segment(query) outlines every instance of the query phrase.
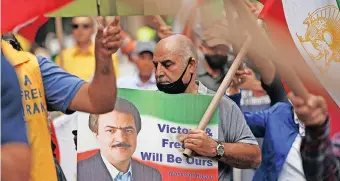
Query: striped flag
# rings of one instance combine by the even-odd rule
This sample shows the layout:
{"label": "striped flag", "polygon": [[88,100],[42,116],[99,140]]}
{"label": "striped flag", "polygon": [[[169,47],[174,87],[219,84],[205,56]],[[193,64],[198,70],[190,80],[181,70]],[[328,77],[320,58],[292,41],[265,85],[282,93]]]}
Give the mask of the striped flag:
{"label": "striped flag", "polygon": [[[295,48],[294,54],[302,59],[297,58],[296,63],[293,67],[297,67],[298,73],[300,72],[299,76],[309,91],[309,92],[323,96],[327,101],[332,123],[332,128],[331,135],[340,131],[340,123],[335,120],[340,120],[340,82],[340,74],[338,70],[340,70],[340,23],[339,0],[298,0],[300,1],[288,0],[283,1],[277,0],[258,0],[265,5],[260,16],[266,23],[269,33],[271,37],[282,36],[286,38]],[[286,30],[284,34],[279,34],[275,30],[274,26],[280,26],[280,28]],[[273,39],[274,43],[280,44]]]}

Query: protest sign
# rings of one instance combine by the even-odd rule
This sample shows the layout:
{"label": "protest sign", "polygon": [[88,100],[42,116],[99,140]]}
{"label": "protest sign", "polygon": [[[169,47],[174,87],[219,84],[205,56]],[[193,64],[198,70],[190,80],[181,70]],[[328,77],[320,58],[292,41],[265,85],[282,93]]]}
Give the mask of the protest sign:
{"label": "protest sign", "polygon": [[[143,165],[146,165],[152,168],[149,173],[144,173],[142,177],[157,171],[161,174],[162,180],[166,181],[175,180],[179,181],[202,180],[218,180],[218,163],[210,158],[198,157],[187,158],[182,155],[183,145],[177,138],[179,134],[187,134],[191,129],[196,128],[212,98],[211,96],[183,94],[179,95],[171,95],[156,91],[146,91],[126,89],[119,89],[118,97],[132,103],[138,109],[141,119],[141,129],[137,136],[137,144],[136,149],[133,154],[132,159]],[[99,117],[98,128],[98,136],[97,137],[90,131],[88,118],[89,114],[84,113],[78,116],[78,179],[82,169],[79,165],[96,156],[100,150],[99,147],[103,149],[102,143],[99,139],[101,119],[105,119]],[[218,111],[216,111],[213,116],[205,132],[214,139],[217,139],[218,133]],[[138,177],[138,173],[134,174],[134,166],[132,169],[132,175]],[[134,179],[143,180],[138,178]]]}

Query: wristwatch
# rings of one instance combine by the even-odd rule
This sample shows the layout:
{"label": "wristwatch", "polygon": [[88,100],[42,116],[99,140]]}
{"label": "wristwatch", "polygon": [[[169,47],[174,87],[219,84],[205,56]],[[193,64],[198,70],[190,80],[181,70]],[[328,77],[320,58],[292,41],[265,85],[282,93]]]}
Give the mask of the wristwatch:
{"label": "wristwatch", "polygon": [[224,154],[224,147],[223,143],[222,143],[218,141],[216,141],[218,145],[217,145],[216,149],[216,153],[217,153],[215,157],[213,158],[219,160]]}

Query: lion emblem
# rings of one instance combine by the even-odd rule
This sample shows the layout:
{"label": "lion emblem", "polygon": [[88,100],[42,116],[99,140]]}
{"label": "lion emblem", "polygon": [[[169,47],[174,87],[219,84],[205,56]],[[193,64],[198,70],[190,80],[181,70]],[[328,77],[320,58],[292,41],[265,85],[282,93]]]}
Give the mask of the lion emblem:
{"label": "lion emblem", "polygon": [[331,62],[340,62],[340,12],[337,6],[326,6],[318,9],[308,16],[303,23],[308,26],[305,35],[301,36],[297,35],[300,42],[318,69],[322,72],[326,72],[330,69]]}

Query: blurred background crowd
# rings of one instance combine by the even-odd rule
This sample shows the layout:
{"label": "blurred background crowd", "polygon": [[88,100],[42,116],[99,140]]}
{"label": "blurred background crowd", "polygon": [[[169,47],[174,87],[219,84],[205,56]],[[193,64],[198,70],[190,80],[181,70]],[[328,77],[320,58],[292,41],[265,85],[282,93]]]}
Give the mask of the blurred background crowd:
{"label": "blurred background crowd", "polygon": [[[113,67],[117,79],[116,83],[118,88],[124,88],[157,91],[155,75],[155,66],[153,60],[156,44],[162,39],[174,34],[184,34],[192,41],[198,54],[197,74],[196,79],[212,91],[217,91],[235,59],[237,54],[236,46],[227,40],[232,27],[228,23],[225,17],[224,7],[217,3],[212,3],[199,8],[190,0],[183,0],[183,3],[175,15],[133,16],[120,16],[120,22],[121,30],[120,35],[123,40],[122,45],[116,53],[112,55]],[[86,16],[80,17],[63,17],[49,18],[38,30],[33,41],[27,39],[19,33],[15,35],[24,51],[28,51],[38,56],[46,57],[67,72],[89,82],[93,79],[96,65],[95,54],[95,38],[98,26],[97,18]],[[275,103],[281,101],[279,97],[283,94],[286,100],[284,88],[275,70],[267,69],[261,72],[248,57],[245,57],[240,69],[246,73],[244,80],[234,78],[232,84],[226,92],[229,97],[231,88],[241,92],[240,108],[244,112],[251,112],[255,121],[257,117],[257,111],[268,110],[276,110]],[[282,150],[282,143],[288,140],[285,136],[289,133],[284,133],[281,140],[281,136],[274,131],[280,126],[272,126],[265,124],[262,136],[256,137],[267,137],[267,141],[258,138],[259,143],[263,148],[262,155],[270,155],[264,163],[257,176],[261,176],[261,169],[268,168],[272,170],[262,172],[270,175],[273,170],[279,173],[280,169],[284,170],[280,178],[286,179],[287,175],[294,177],[289,171],[293,171],[297,175],[303,175],[300,152],[301,139],[305,135],[304,128],[300,123],[293,109],[289,109],[289,112],[284,114],[288,120],[293,120],[296,127],[295,133],[297,140],[290,140],[291,145],[285,145],[289,151],[285,153],[285,160],[276,160]],[[77,114],[65,115],[60,112],[49,112],[50,129],[52,137],[52,148],[56,162],[61,162],[58,166],[58,178],[66,177],[68,181],[75,179],[75,167],[69,168],[67,161],[76,163],[77,147]],[[261,28],[266,29],[265,23],[258,17],[263,8],[262,4],[255,0],[245,0],[248,7],[253,15],[257,18],[257,22]],[[249,181],[257,178],[252,169],[234,169],[234,181]],[[260,75],[275,73],[275,79],[267,85]],[[72,149],[73,153],[67,151],[63,159],[70,159],[64,162],[60,161],[60,156],[65,149],[57,149],[65,146]],[[279,112],[274,111],[269,114],[273,120],[285,120]],[[104,25],[113,21],[114,16],[105,16]],[[267,163],[281,164],[277,170],[273,169],[272,165]],[[267,130],[271,130],[274,134],[268,134]],[[164,67],[171,66],[164,62]],[[291,106],[287,99],[286,105]],[[244,114],[247,119],[250,114]],[[278,143],[273,147],[272,142]],[[277,145],[277,150],[272,148]],[[329,134],[327,129],[325,135]],[[239,85],[235,85],[238,80]],[[281,87],[277,89],[279,83]]]}
{"label": "blurred background crowd", "polygon": [[[223,79],[235,58],[231,44],[223,39],[224,34],[228,31],[225,20],[219,20],[215,25],[209,24],[216,15],[206,16],[210,14],[209,9],[201,11],[197,10],[196,15],[194,19],[190,18],[190,13],[186,10],[193,5],[189,3],[175,16],[160,16],[167,25],[161,28],[153,21],[152,16],[126,16],[120,18],[120,24],[123,31],[122,35],[124,39],[123,44],[117,53],[112,56],[113,64],[117,78],[117,86],[120,88],[127,88],[149,90],[157,90],[156,81],[154,75],[154,66],[152,62],[154,49],[157,42],[161,39],[172,33],[183,33],[190,37],[195,44],[199,57],[199,61],[197,71],[197,79],[210,89],[216,92]],[[66,71],[90,82],[94,72],[95,63],[94,46],[94,41],[97,25],[97,23],[93,17],[62,17],[62,37],[58,37],[57,30],[56,18],[49,18],[47,22],[39,29],[33,43],[32,43],[19,34],[15,35],[22,47],[26,51],[49,58]],[[243,66],[247,68],[252,75],[252,79],[247,80],[243,85],[241,92],[242,96],[241,103],[241,109],[244,111],[256,111],[266,109],[270,107],[270,99],[261,86],[261,76],[250,60],[244,60]],[[54,120],[54,127],[60,127],[64,124],[72,124],[72,132],[76,139],[77,134],[76,127],[72,122],[68,123],[62,119],[56,119],[62,115],[60,112],[50,112],[50,121]],[[249,1],[251,10],[257,17],[264,6],[256,1]],[[251,180],[253,176],[253,170],[242,170],[243,173],[239,175],[243,181]],[[68,140],[70,133],[65,133],[62,137]],[[107,24],[111,21],[113,17],[106,17]],[[56,141],[56,136],[52,134],[52,140]],[[195,26],[188,26],[190,22]],[[63,172],[68,175],[67,170]],[[56,154],[57,151],[53,145]],[[257,140],[261,143],[261,139]]]}
{"label": "blurred background crowd", "polygon": [[[121,17],[120,24],[123,30],[124,43],[120,50],[113,56],[114,66],[118,79],[117,83],[119,87],[132,88],[151,89],[157,89],[156,84],[152,77],[153,67],[152,62],[142,61],[148,59],[152,59],[152,53],[157,42],[171,30],[175,33],[181,33],[186,30],[187,26],[182,17],[188,16],[188,12],[180,11],[177,16],[161,16],[168,26],[169,30],[157,30],[150,17],[146,16],[131,16]],[[68,72],[78,76],[85,80],[90,80],[94,72],[94,40],[96,29],[96,22],[90,17],[80,17],[68,18],[62,18],[62,28],[63,34],[61,47],[56,31],[56,24],[55,18],[50,18],[38,31],[34,43],[31,43],[22,36],[16,35],[24,50],[29,51],[37,55],[41,55],[49,58]],[[232,50],[232,46],[227,42],[222,42],[221,37],[224,29],[214,28],[207,28],[208,23],[193,23],[195,24],[189,33],[196,45],[200,56],[198,71],[198,79],[210,89],[216,91],[223,79],[235,58]],[[260,81],[260,75],[250,61],[245,61],[245,65],[254,71],[254,82],[249,84],[249,87],[253,87],[252,90],[243,89],[241,104],[245,110],[253,110],[265,108],[270,104],[270,100],[260,86],[254,86],[250,84],[257,84],[256,79]],[[252,4],[252,11],[257,16],[261,10],[262,4],[255,1]],[[228,55],[220,51],[218,45],[222,43],[230,47]],[[199,19],[199,13],[194,21],[206,22],[209,17]],[[108,23],[113,17],[105,17]],[[142,80],[135,80],[139,77]]]}

